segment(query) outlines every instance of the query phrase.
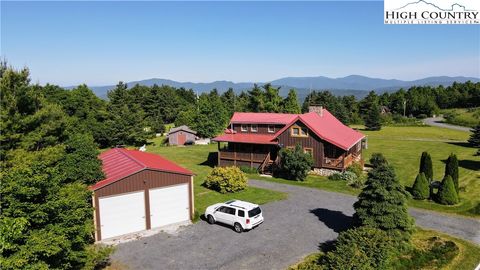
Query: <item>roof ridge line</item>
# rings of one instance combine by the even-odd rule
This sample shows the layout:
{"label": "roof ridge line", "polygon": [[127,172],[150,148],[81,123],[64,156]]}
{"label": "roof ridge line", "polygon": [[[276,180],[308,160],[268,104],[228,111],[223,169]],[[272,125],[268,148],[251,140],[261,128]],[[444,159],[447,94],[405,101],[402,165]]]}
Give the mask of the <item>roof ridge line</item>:
{"label": "roof ridge line", "polygon": [[[122,148],[117,148],[119,151],[121,153],[135,162],[143,167],[143,169],[148,168],[148,166],[142,162],[132,156],[127,152],[130,150]],[[125,151],[120,151],[122,150],[127,150]]]}

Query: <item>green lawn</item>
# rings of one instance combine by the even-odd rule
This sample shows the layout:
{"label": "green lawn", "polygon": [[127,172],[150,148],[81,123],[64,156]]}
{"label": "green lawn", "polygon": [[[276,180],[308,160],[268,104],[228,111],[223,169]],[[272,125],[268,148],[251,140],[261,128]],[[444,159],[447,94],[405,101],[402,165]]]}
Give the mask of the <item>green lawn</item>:
{"label": "green lawn", "polygon": [[[465,143],[469,136],[468,132],[426,126],[424,127],[385,127],[380,131],[362,131],[368,138],[368,149],[364,150],[364,157],[367,161],[372,152],[382,152],[394,167],[397,175],[402,184],[409,187],[412,185],[418,170],[420,156],[422,151],[427,151],[431,154],[434,168],[434,179],[442,180],[445,166],[443,161],[447,158],[450,153],[454,153],[458,156],[460,167],[460,186],[462,190],[460,194],[461,202],[454,206],[444,206],[428,201],[422,201],[410,200],[409,204],[415,207],[449,213],[471,216],[476,216],[468,211],[480,202],[480,197],[477,192],[480,188],[480,157],[474,155],[475,149],[468,147]],[[209,190],[201,186],[205,177],[211,169],[206,163],[209,153],[216,153],[216,145],[183,147],[160,147],[160,141],[164,138],[155,138],[153,146],[147,147],[148,151],[158,153],[175,162],[188,168],[197,174],[195,181],[196,209],[203,213],[204,207],[214,202],[226,200],[233,197],[252,201],[258,203],[263,203],[284,198],[286,195],[275,192],[262,190],[250,187],[241,193],[224,195]],[[274,178],[266,178],[255,175],[250,175],[251,178],[303,186],[356,195],[361,191],[347,186],[344,182],[329,180],[325,177],[309,176],[305,182],[298,182]]]}
{"label": "green lawn", "polygon": [[252,187],[249,187],[243,191],[232,194],[223,194],[213,191],[202,186],[206,176],[212,168],[207,163],[207,159],[210,152],[213,153],[217,151],[216,144],[204,146],[190,146],[186,147],[166,146],[162,146],[163,137],[159,137],[152,140],[153,144],[146,147],[148,152],[157,153],[170,160],[190,170],[196,174],[194,178],[195,210],[202,214],[207,206],[214,203],[226,201],[233,198],[248,201],[259,204],[263,204],[269,202],[286,198],[286,194],[279,192]]}
{"label": "green lawn", "polygon": [[[373,152],[382,152],[394,167],[397,175],[402,184],[409,187],[413,184],[416,175],[418,171],[419,161],[422,152],[427,151],[431,154],[434,168],[434,178],[440,181],[443,177],[445,165],[444,161],[450,153],[455,153],[459,160],[460,187],[464,190],[460,192],[461,203],[454,206],[446,206],[427,201],[410,200],[409,204],[415,207],[444,212],[470,216],[474,216],[469,210],[480,202],[480,197],[477,192],[480,188],[480,157],[473,155],[476,150],[464,144],[471,133],[441,128],[424,126],[426,127],[385,127],[380,131],[360,131],[368,136],[368,149],[364,150],[363,154],[366,161]],[[329,180],[325,177],[309,176],[305,182],[297,182],[281,179],[250,175],[253,178],[282,183],[305,186],[356,195],[361,191],[347,186],[344,182]]]}

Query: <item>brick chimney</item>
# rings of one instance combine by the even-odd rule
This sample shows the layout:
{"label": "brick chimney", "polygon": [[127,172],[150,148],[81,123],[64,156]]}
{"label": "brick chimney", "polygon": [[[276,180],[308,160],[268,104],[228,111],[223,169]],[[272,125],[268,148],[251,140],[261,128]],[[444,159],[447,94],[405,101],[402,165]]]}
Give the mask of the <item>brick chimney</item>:
{"label": "brick chimney", "polygon": [[309,106],[309,112],[316,112],[319,116],[323,116],[323,106]]}

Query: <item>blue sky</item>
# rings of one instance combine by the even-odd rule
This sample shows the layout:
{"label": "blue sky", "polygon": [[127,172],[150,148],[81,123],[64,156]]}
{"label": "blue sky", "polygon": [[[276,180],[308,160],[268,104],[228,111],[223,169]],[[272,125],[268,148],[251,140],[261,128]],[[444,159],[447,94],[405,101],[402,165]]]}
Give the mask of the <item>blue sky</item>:
{"label": "blue sky", "polygon": [[340,77],[355,74],[384,78],[413,79],[439,75],[480,77],[480,25],[383,25],[383,1],[299,2],[63,2],[1,2],[1,56],[15,67],[29,66],[33,82],[72,85],[83,83],[90,85],[103,85],[155,77],[182,81],[205,82],[221,80],[264,82],[287,76],[321,76]]}

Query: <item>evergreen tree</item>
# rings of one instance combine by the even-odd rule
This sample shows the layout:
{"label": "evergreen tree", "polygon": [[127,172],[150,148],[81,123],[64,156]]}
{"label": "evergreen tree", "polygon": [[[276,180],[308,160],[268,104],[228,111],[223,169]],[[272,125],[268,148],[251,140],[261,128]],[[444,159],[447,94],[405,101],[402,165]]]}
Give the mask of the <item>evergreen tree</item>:
{"label": "evergreen tree", "polygon": [[457,193],[458,195],[459,189],[459,185],[458,181],[459,177],[458,160],[456,155],[452,153],[448,158],[446,162],[445,170],[445,174],[444,178],[447,176],[451,176],[452,179]]}
{"label": "evergreen tree", "polygon": [[248,111],[255,112],[263,112],[265,109],[264,93],[263,92],[255,83],[254,86],[252,90],[248,91],[248,96],[249,100],[248,105]]}
{"label": "evergreen tree", "polygon": [[378,104],[374,103],[370,108],[367,113],[367,114],[364,119],[365,125],[367,130],[372,130],[377,131],[381,129],[381,119],[380,108]]}
{"label": "evergreen tree", "polygon": [[430,196],[430,186],[428,181],[424,173],[422,172],[418,174],[412,187],[412,194],[415,199],[421,200],[428,199]]}
{"label": "evergreen tree", "polygon": [[431,183],[433,179],[433,170],[431,157],[429,153],[427,152],[422,152],[420,163],[419,173],[424,173],[427,180]]}
{"label": "evergreen tree", "polygon": [[280,112],[281,110],[281,106],[282,98],[279,94],[280,87],[273,87],[270,83],[266,83],[263,87],[265,91],[264,96],[264,108],[266,112]]}
{"label": "evergreen tree", "polygon": [[295,90],[296,89],[290,89],[287,97],[282,101],[282,106],[281,104],[282,110],[282,112],[286,113],[299,114],[301,111],[301,109],[298,103],[297,94]]}
{"label": "evergreen tree", "polygon": [[476,154],[479,155],[480,155],[480,124],[476,126],[471,130],[472,133],[468,141],[473,147],[479,148]]}
{"label": "evergreen tree", "polygon": [[371,157],[369,161],[371,165],[375,168],[380,166],[383,165],[388,165],[388,161],[386,159],[383,155],[382,153],[372,153]]}
{"label": "evergreen tree", "polygon": [[443,180],[437,194],[437,199],[439,203],[446,205],[452,205],[457,204],[459,200],[457,191],[456,191],[452,177],[448,174]]}
{"label": "evergreen tree", "polygon": [[403,241],[409,241],[413,230],[413,220],[408,214],[406,202],[408,196],[403,187],[399,182],[392,167],[383,163],[369,172],[365,186],[359,195],[358,200],[354,205],[356,212],[354,215],[354,220],[357,225],[364,226],[369,226],[386,231],[389,235],[395,239]]}

